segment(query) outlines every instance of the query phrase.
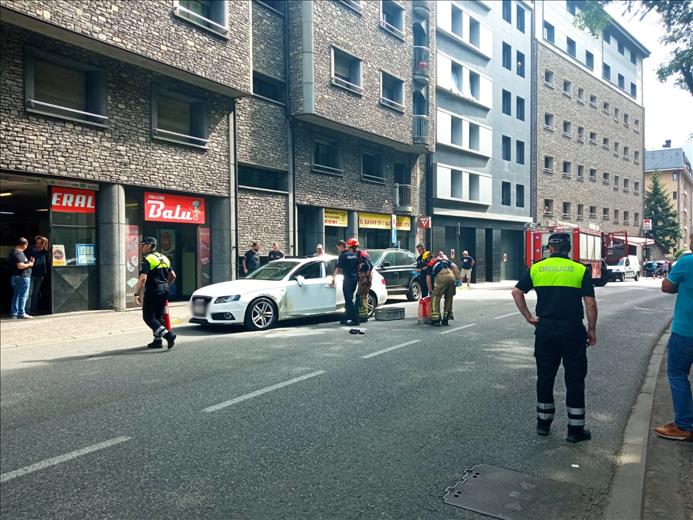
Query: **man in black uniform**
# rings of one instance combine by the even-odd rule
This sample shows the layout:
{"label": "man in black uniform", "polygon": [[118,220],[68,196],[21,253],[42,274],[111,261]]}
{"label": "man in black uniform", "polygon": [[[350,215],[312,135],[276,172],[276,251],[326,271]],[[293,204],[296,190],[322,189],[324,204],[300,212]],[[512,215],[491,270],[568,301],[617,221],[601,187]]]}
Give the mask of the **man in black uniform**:
{"label": "man in black uniform", "polygon": [[423,244],[421,243],[416,246],[417,251],[419,254],[416,261],[416,268],[419,274],[420,297],[425,298],[429,293],[428,289],[427,278],[429,271],[428,263],[431,259],[431,255],[430,251],[426,250]]}
{"label": "man in black uniform", "polygon": [[[157,241],[154,237],[145,237],[141,243],[143,258],[140,269],[140,275],[135,290],[135,303],[143,307],[143,320],[153,331],[154,339],[146,348],[162,348],[162,338],[166,339],[168,348],[173,348],[176,336],[173,332],[168,330],[164,324],[164,313],[170,284],[175,280],[176,276],[167,257],[156,251]],[[144,296],[142,299],[141,292],[144,287]]]}
{"label": "man in black uniform", "polygon": [[[596,344],[597,305],[590,270],[585,265],[572,261],[568,256],[571,249],[571,235],[567,233],[554,233],[549,238],[550,257],[535,263],[513,289],[512,294],[518,309],[528,322],[535,327],[535,356],[537,368],[537,434],[544,436],[549,434],[555,411],[553,392],[555,378],[562,360],[565,372],[566,402],[568,417],[568,434],[566,440],[573,443],[591,439],[591,432],[585,428],[585,413],[584,382],[587,371],[586,348]],[[536,317],[529,311],[524,295],[533,288],[537,293]],[[587,311],[588,327],[586,331],[583,323],[583,300]]]}
{"label": "man in black uniform", "polygon": [[343,274],[343,285],[342,289],[345,302],[345,313],[344,318],[339,322],[343,325],[359,326],[359,320],[357,308],[354,302],[354,294],[356,290],[358,282],[359,259],[355,251],[347,247],[346,241],[339,241],[337,247],[339,254],[332,281],[334,287],[337,274]]}

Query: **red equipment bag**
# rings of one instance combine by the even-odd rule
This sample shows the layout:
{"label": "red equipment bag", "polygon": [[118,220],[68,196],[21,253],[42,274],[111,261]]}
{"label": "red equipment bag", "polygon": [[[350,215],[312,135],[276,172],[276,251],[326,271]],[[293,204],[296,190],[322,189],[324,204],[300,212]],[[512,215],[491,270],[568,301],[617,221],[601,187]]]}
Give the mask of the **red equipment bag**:
{"label": "red equipment bag", "polygon": [[431,315],[431,296],[427,296],[424,298],[420,298],[418,308],[418,318],[419,322],[423,322],[430,319]]}
{"label": "red equipment bag", "polygon": [[168,301],[166,301],[164,309],[164,315],[163,313],[164,321],[164,325],[168,331],[171,331],[171,322],[169,309],[169,305]]}

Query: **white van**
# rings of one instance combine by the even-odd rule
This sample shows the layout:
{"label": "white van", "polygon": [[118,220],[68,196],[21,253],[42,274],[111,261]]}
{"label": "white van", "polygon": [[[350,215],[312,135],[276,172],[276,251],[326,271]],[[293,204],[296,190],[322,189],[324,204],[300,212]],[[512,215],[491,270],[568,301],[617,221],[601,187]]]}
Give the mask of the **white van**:
{"label": "white van", "polygon": [[629,255],[619,259],[617,264],[608,266],[608,277],[610,281],[617,281],[615,280],[623,281],[628,278],[632,278],[636,281],[638,281],[640,274],[640,265],[638,257],[634,255]]}

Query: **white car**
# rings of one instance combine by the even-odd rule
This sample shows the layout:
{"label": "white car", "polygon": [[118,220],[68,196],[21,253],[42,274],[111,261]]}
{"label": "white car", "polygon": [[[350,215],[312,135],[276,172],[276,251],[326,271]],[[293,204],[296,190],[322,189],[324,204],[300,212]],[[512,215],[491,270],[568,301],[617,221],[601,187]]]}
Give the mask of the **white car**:
{"label": "white car", "polygon": [[[268,330],[280,320],[292,318],[340,312],[345,308],[342,286],[343,276],[337,275],[335,287],[329,286],[338,257],[331,255],[301,259],[288,258],[273,261],[261,267],[244,279],[209,285],[195,291],[190,299],[192,315],[190,322],[201,324],[244,324],[248,330]],[[376,307],[385,303],[388,297],[385,282],[381,275],[374,270],[372,276],[372,287],[368,298],[369,316],[373,315]]]}

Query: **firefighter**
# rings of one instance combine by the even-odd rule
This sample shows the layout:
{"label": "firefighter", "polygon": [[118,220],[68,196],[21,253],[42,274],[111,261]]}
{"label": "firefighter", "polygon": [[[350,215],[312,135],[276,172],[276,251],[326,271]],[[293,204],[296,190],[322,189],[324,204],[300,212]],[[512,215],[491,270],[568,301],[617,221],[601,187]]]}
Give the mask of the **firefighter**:
{"label": "firefighter", "polygon": [[431,259],[431,255],[430,251],[426,250],[424,245],[421,243],[416,246],[417,251],[419,254],[416,261],[416,269],[419,274],[420,297],[425,298],[429,293],[427,280],[428,276],[428,263]]}
{"label": "firefighter", "polygon": [[[176,277],[169,260],[166,256],[156,251],[157,241],[155,237],[145,237],[141,243],[143,256],[140,269],[140,275],[134,291],[136,305],[142,305],[144,322],[152,329],[155,338],[146,348],[162,348],[162,338],[166,339],[168,348],[172,349],[177,335],[168,330],[164,323],[164,312],[168,296],[169,287]],[[142,298],[141,293],[144,288],[144,294]]]}
{"label": "firefighter", "polygon": [[356,296],[357,296],[356,303],[358,311],[359,322],[363,323],[368,321],[369,314],[368,303],[368,297],[372,283],[372,275],[373,265],[368,255],[365,251],[358,249],[359,242],[353,238],[347,241],[347,246],[356,254],[358,261],[358,274]]}
{"label": "firefighter", "polygon": [[[456,292],[455,280],[457,278],[453,270],[453,263],[450,262],[447,256],[440,252],[438,257],[429,262],[430,271],[427,277],[427,281],[429,288],[432,292],[431,315],[431,326],[448,325],[448,321],[453,318],[452,313],[453,299]],[[441,319],[440,303],[443,296],[445,299],[444,308],[444,312]]]}
{"label": "firefighter", "polygon": [[[587,347],[596,344],[597,307],[590,269],[568,258],[571,248],[571,236],[567,233],[553,233],[549,238],[548,244],[550,256],[533,264],[530,269],[512,290],[512,295],[519,310],[528,322],[535,327],[535,345],[534,352],[537,368],[537,433],[542,436],[549,435],[555,412],[553,391],[555,378],[562,361],[565,375],[568,428],[567,441],[573,443],[591,439],[591,432],[585,428],[585,379],[587,372]],[[536,317],[529,311],[524,295],[533,288],[537,293]],[[586,331],[583,322],[583,300],[587,311],[588,326]]]}

